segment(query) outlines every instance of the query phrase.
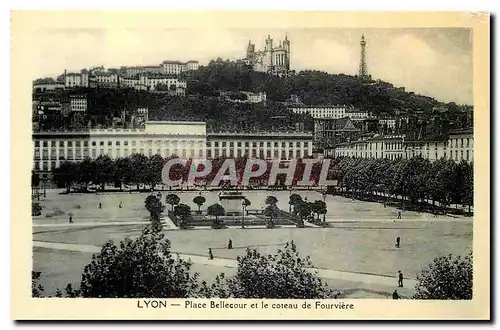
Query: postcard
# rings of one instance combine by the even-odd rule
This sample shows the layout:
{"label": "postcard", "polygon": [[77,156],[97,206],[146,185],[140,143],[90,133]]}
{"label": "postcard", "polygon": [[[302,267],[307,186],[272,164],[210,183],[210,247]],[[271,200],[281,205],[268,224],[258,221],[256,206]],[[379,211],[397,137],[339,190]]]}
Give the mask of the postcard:
{"label": "postcard", "polygon": [[488,320],[490,316],[490,176],[489,13],[452,12],[117,12],[13,11],[11,23],[12,85],[12,145],[11,318],[19,320],[373,320]]}

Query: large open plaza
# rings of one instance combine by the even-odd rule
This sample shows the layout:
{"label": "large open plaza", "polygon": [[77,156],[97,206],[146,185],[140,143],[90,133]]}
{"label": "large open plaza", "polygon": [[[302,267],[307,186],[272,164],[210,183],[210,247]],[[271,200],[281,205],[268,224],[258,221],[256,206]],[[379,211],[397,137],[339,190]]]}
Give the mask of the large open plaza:
{"label": "large open plaza", "polygon": [[[244,229],[235,226],[224,229],[197,228],[189,230],[180,230],[167,218],[164,222],[164,231],[172,244],[172,251],[193,262],[193,271],[200,272],[200,278],[210,283],[218,273],[234,274],[237,255],[243,254],[246,248],[254,248],[264,253],[274,253],[288,241],[295,241],[301,254],[310,257],[320,277],[324,278],[331,288],[344,291],[347,296],[360,298],[387,297],[397,286],[397,271],[401,270],[407,280],[405,287],[397,289],[404,295],[410,295],[419,271],[436,257],[448,254],[463,254],[472,249],[472,218],[454,218],[414,212],[402,212],[402,219],[397,219],[398,209],[377,203],[365,202],[327,195],[325,199],[327,206],[326,221],[330,223],[330,228],[284,226],[271,229],[249,226]],[[126,237],[137,237],[148,222],[149,215],[143,203],[149,193],[116,193],[60,195],[58,190],[51,190],[39,201],[43,207],[42,215],[33,218],[33,256],[34,270],[42,272],[41,282],[48,294],[53,294],[57,288],[63,289],[68,283],[78,287],[84,266],[106,241],[112,240],[116,243]],[[288,210],[289,191],[242,191],[251,202],[250,210],[261,210],[265,205],[265,198],[270,195],[275,196],[278,200],[277,206],[283,210]],[[192,200],[200,192],[175,192],[182,202],[197,211],[197,206]],[[203,191],[202,195],[207,199],[201,211],[218,201],[218,192]],[[323,196],[317,191],[296,191],[309,201],[323,200]],[[215,260],[208,260],[207,254],[208,248],[212,248]],[[401,237],[401,248],[395,248],[395,237]],[[227,250],[227,243],[230,238],[233,242],[234,249]],[[73,220],[72,225],[67,222],[70,213]],[[163,201],[169,192],[161,192]],[[52,217],[45,217],[46,213],[53,213]]]}

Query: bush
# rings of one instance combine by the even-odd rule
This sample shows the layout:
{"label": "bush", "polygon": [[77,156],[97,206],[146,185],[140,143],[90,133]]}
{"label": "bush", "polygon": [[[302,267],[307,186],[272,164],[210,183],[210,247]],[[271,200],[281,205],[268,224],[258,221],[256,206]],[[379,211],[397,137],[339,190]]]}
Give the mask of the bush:
{"label": "bush", "polygon": [[41,214],[42,206],[38,203],[32,203],[32,213],[31,211],[32,216],[40,216]]}
{"label": "bush", "polygon": [[153,232],[148,226],[138,239],[132,240],[126,237],[118,246],[108,241],[102,248],[100,253],[94,255],[90,264],[85,267],[80,288],[82,297],[97,298],[183,298],[196,296],[198,287],[197,279],[199,274],[190,274],[191,263],[183,260],[175,260],[172,256],[170,250],[170,243],[162,234]]}
{"label": "bush", "polygon": [[310,268],[313,267],[309,257],[300,257],[294,241],[286,243],[284,250],[280,250],[274,255],[262,255],[256,250],[247,249],[246,254],[238,257],[238,267],[236,275],[230,278],[225,278],[224,273],[218,276],[211,288],[203,287],[208,297],[230,298],[305,299],[316,299],[333,298],[333,293]]}
{"label": "bush", "polygon": [[425,269],[421,273],[417,278],[418,282],[415,288],[416,294],[412,297],[415,299],[450,300],[467,300],[472,299],[473,293],[473,262],[472,252],[464,257],[460,256],[454,257],[450,255],[437,258]]}

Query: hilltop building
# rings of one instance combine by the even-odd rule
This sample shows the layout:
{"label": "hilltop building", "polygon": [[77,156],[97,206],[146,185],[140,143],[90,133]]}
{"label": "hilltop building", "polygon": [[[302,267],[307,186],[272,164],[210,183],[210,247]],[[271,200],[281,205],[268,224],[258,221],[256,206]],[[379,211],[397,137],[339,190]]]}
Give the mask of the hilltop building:
{"label": "hilltop building", "polygon": [[254,71],[269,73],[280,76],[287,76],[290,72],[290,42],[286,35],[284,40],[279,42],[278,46],[273,46],[273,38],[272,40],[269,34],[265,41],[265,46],[264,50],[255,51],[255,44],[252,44],[250,40],[247,47],[246,56],[244,60],[246,64],[252,66]]}

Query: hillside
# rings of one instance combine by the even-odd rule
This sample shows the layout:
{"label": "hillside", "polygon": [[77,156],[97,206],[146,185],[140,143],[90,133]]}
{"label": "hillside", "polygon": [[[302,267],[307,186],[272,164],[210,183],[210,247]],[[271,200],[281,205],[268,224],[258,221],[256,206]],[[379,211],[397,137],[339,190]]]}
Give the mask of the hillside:
{"label": "hillside", "polygon": [[[129,89],[98,89],[81,88],[57,92],[56,98],[67,102],[70,94],[87,94],[89,99],[89,112],[84,122],[92,121],[92,125],[110,126],[114,117],[120,117],[123,111],[130,117],[137,108],[146,107],[150,109],[149,119],[154,120],[206,120],[210,130],[290,129],[296,122],[303,121],[307,129],[312,129],[312,119],[307,115],[296,115],[287,110],[283,102],[289,100],[291,95],[296,95],[307,105],[347,104],[379,116],[392,116],[398,112],[406,112],[410,119],[410,127],[405,133],[416,138],[438,138],[450,129],[466,127],[471,125],[470,113],[461,111],[465,108],[452,103],[445,104],[429,97],[408,92],[389,83],[380,81],[365,81],[354,76],[329,74],[317,71],[302,71],[286,78],[282,78],[254,71],[241,63],[226,61],[219,59],[184,77],[187,81],[187,97],[170,96],[160,93],[151,93]],[[218,99],[220,91],[235,91],[267,92],[267,104],[236,104]],[[36,94],[34,99],[46,97],[46,95]],[[432,108],[449,109],[446,111],[437,111]]]}

